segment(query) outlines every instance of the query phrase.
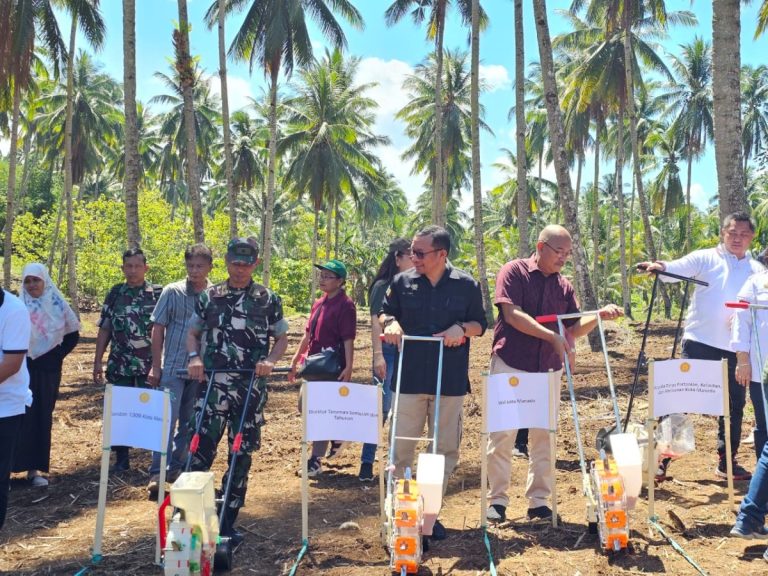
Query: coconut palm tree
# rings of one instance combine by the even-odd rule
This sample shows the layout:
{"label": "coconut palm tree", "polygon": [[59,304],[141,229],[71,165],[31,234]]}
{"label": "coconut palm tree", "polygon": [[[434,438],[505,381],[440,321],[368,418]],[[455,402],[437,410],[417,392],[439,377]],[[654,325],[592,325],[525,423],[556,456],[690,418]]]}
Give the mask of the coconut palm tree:
{"label": "coconut palm tree", "polygon": [[[211,92],[209,83],[203,79],[202,71],[196,69],[193,94],[193,126],[196,137],[192,144],[192,153],[187,149],[190,145],[185,114],[184,90],[177,69],[172,76],[157,71],[153,76],[162,82],[168,91],[164,94],[158,94],[150,99],[149,104],[158,104],[170,108],[160,117],[159,135],[163,143],[161,153],[161,173],[167,178],[160,178],[164,184],[172,183],[173,194],[171,202],[175,205],[179,198],[178,184],[182,173],[185,175],[183,188],[185,199],[189,201],[189,170],[187,166],[190,156],[202,161],[195,170],[197,180],[195,184],[199,187],[203,179],[211,174],[214,160],[213,151],[218,140],[219,106],[218,100]],[[167,158],[168,154],[175,158]]]}
{"label": "coconut palm tree", "polygon": [[380,177],[377,158],[371,150],[376,146],[388,143],[388,139],[373,134],[375,101],[365,95],[371,84],[355,84],[354,79],[359,59],[345,60],[339,49],[327,52],[323,60],[301,72],[297,95],[285,103],[289,112],[285,136],[278,146],[280,154],[290,152],[291,158],[284,178],[294,183],[297,193],[309,196],[314,212],[314,224],[312,248],[312,261],[316,261],[320,210],[325,206],[328,219],[326,251],[330,253],[330,220],[335,208],[347,194],[357,201],[361,186],[375,188]]}
{"label": "coconut palm tree", "polygon": [[744,168],[745,174],[750,158],[757,157],[768,147],[768,67],[762,65],[755,67],[745,65],[742,69],[741,75],[742,91],[742,117],[743,121],[742,136],[744,159]]}
{"label": "coconut palm tree", "polygon": [[545,0],[535,0],[533,2],[542,74],[544,82],[544,90],[550,138],[552,145],[558,188],[565,211],[565,223],[573,238],[573,261],[576,274],[576,280],[584,306],[588,309],[595,309],[597,305],[587,266],[579,222],[568,169],[564,130],[555,75],[552,48],[548,24]]}
{"label": "coconut palm tree", "polygon": [[[516,144],[519,151],[525,150],[526,129],[524,100],[525,96],[524,76],[525,71],[524,33],[522,0],[514,0],[515,59],[515,108]],[[518,249],[518,257],[526,257],[530,252],[530,247],[528,241],[528,202],[524,201],[527,195],[527,154],[519,154],[517,158],[516,177],[518,184],[517,209],[517,217],[519,234]]]}
{"label": "coconut palm tree", "polygon": [[207,26],[210,30],[214,24],[213,16],[216,15],[215,22],[218,28],[219,77],[221,89],[223,141],[224,175],[227,191],[230,221],[230,238],[238,237],[237,211],[237,188],[233,180],[233,166],[228,93],[226,59],[225,28],[226,0],[215,0],[206,13],[205,18]]}
{"label": "coconut palm tree", "polygon": [[175,66],[179,83],[181,88],[183,103],[183,115],[186,143],[185,149],[186,157],[187,190],[192,210],[193,231],[195,242],[204,243],[204,230],[203,213],[200,190],[195,123],[194,96],[194,84],[198,77],[195,71],[196,67],[190,53],[189,40],[189,27],[186,0],[178,0],[179,24],[177,29],[173,31],[173,41],[175,53]]}
{"label": "coconut palm tree", "polygon": [[[444,43],[444,35],[446,15],[452,0],[395,0],[384,13],[388,26],[398,22],[409,12],[415,24],[420,25],[428,18],[427,38],[435,42],[436,72],[432,78],[434,82],[434,131],[432,135],[434,139],[434,149],[443,151],[442,137],[444,133],[443,122],[445,99],[442,93]],[[433,202],[432,215],[434,224],[444,225],[444,207],[449,196],[445,180],[448,178],[445,164],[448,158],[447,153],[435,156],[435,169],[433,175]],[[471,26],[472,18],[472,0],[456,0],[456,5],[464,26]],[[487,15],[479,6],[478,25],[481,30],[487,25]]]}
{"label": "coconut palm tree", "polygon": [[228,0],[227,13],[238,11],[250,4],[242,24],[231,44],[229,54],[240,60],[248,61],[251,73],[256,64],[269,79],[270,107],[269,126],[270,130],[268,171],[267,176],[267,198],[263,253],[263,284],[269,285],[273,227],[272,213],[274,208],[277,141],[277,100],[279,75],[281,70],[289,77],[296,64],[301,67],[309,66],[313,61],[313,50],[307,27],[307,15],[312,18],[333,47],[346,47],[346,37],[333,11],[340,13],[344,19],[357,28],[362,28],[364,19],[349,0],[286,0],[268,1]]}
{"label": "coconut palm tree", "polygon": [[687,158],[687,179],[685,199],[687,208],[684,252],[688,252],[690,247],[691,215],[692,210],[690,194],[691,188],[692,161],[703,153],[708,141],[713,138],[712,91],[711,83],[712,74],[711,44],[696,36],[692,42],[681,46],[682,54],[680,58],[672,55],[672,66],[678,80],[673,84],[667,96],[670,112],[676,115],[675,126],[684,132],[685,143],[685,154]]}
{"label": "coconut palm tree", "polygon": [[479,0],[472,0],[471,25],[471,128],[473,212],[473,229],[478,275],[485,308],[489,323],[493,323],[493,307],[489,289],[486,267],[482,202],[480,149],[480,119],[479,96],[480,88],[479,65],[480,39],[480,9]]}
{"label": "coconut palm tree", "polygon": [[[47,134],[46,156],[49,162],[56,163],[62,156],[71,155],[70,162],[64,162],[65,167],[69,163],[71,185],[80,185],[87,174],[97,172],[103,167],[110,148],[116,147],[122,134],[123,112],[119,107],[122,91],[118,83],[102,70],[89,53],[81,49],[72,64],[71,78],[67,82],[67,86],[51,85],[49,92],[40,95],[41,113],[39,119],[39,129]],[[71,125],[68,144],[66,131],[67,119]]]}
{"label": "coconut palm tree", "polygon": [[[449,51],[445,53],[443,71],[443,96],[446,103],[443,108],[443,134],[442,138],[444,181],[447,198],[457,197],[468,184],[471,168],[472,117],[471,112],[471,75],[467,65],[468,53]],[[413,73],[404,79],[403,88],[408,92],[410,100],[395,116],[406,123],[406,134],[414,142],[403,152],[402,159],[414,161],[412,174],[426,174],[425,183],[430,185],[434,180],[437,168],[437,155],[434,147],[436,123],[434,103],[434,76],[437,71],[436,55],[431,54],[426,61],[417,65]],[[484,108],[479,104],[479,127],[490,132],[490,128],[483,120]],[[485,87],[482,80],[478,88],[482,91]]]}
{"label": "coconut palm tree", "polygon": [[51,0],[0,0],[0,86],[6,102],[10,103],[11,114],[10,127],[10,143],[4,247],[3,280],[6,287],[11,286],[12,238],[17,160],[18,138],[22,93],[27,90],[31,82],[36,38],[40,41],[46,49],[53,68],[54,76],[58,77],[61,64],[66,52]]}

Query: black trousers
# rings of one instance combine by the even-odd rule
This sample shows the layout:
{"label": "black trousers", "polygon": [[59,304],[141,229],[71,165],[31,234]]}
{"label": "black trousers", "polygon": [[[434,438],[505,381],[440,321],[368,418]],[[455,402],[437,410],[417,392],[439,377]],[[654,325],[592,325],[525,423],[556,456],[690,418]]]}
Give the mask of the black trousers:
{"label": "black trousers", "polygon": [[30,369],[30,387],[34,400],[32,406],[27,407],[23,418],[21,431],[18,437],[13,464],[12,472],[24,472],[32,470],[37,470],[48,473],[50,466],[51,434],[53,422],[52,415],[58,398],[61,379],[61,370],[47,369]]}
{"label": "black trousers", "polygon": [[[728,351],[690,340],[682,340],[682,357],[691,359],[712,360],[727,359],[729,402],[731,448],[734,459],[740,444],[744,408],[746,400],[746,387],[737,383],[735,376],[735,370],[737,361],[735,352]],[[724,417],[718,417],[717,453],[721,457],[725,458],[725,444]]]}
{"label": "black trousers", "polygon": [[5,520],[8,501],[8,497],[10,481],[10,475],[17,438],[23,418],[23,413],[15,416],[0,418],[0,530]]}

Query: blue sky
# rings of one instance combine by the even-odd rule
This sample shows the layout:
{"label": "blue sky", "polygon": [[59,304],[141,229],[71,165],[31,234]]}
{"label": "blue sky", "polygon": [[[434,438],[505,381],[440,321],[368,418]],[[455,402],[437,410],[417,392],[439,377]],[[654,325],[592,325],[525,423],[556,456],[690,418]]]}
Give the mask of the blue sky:
{"label": "blue sky", "polygon": [[[392,145],[378,150],[388,170],[393,173],[412,203],[422,189],[423,177],[410,174],[411,166],[400,159],[400,154],[409,144],[400,122],[394,119],[395,112],[409,99],[400,87],[402,80],[430,51],[432,44],[425,39],[424,28],[415,26],[409,16],[392,28],[385,25],[383,14],[390,0],[358,0],[356,4],[366,22],[365,30],[359,32],[346,25],[350,53],[361,58],[359,80],[380,84],[369,93],[380,105],[377,122],[379,132],[390,137]],[[499,183],[499,175],[491,164],[501,158],[501,147],[515,148],[514,124],[507,121],[507,113],[513,102],[514,55],[513,8],[511,0],[485,0],[483,4],[490,17],[490,26],[481,38],[481,74],[492,88],[480,98],[486,109],[486,121],[495,133],[481,135],[482,184],[484,191]],[[163,90],[159,81],[152,76],[155,71],[168,72],[172,54],[171,33],[178,17],[176,0],[137,0],[137,96],[144,102]],[[207,30],[201,18],[212,0],[188,0],[192,51],[208,74],[213,76],[212,87],[218,92],[217,29]],[[122,2],[103,0],[102,6],[108,29],[106,44],[96,58],[110,74],[122,82]],[[246,64],[229,61],[228,70],[231,111],[247,105],[250,97],[260,98],[265,85],[260,71],[250,75]],[[711,40],[711,2],[668,2],[668,8],[692,10],[700,21],[697,27],[673,29],[663,45],[669,52],[678,53],[678,45],[692,40],[695,34]],[[752,41],[759,1],[742,7],[742,64],[763,64],[768,37]],[[693,201],[703,208],[716,192],[714,153],[710,146],[709,152],[693,167]],[[538,60],[538,50],[530,2],[524,2],[526,61]],[[452,12],[446,31],[446,47],[468,49],[466,30]],[[549,1],[550,32],[553,36],[565,30],[565,22],[555,11],[567,8],[568,2]],[[238,15],[227,20],[227,41],[228,45],[244,16]],[[322,55],[324,43],[320,33],[313,28],[312,36],[317,55]],[[472,192],[466,191],[462,203],[468,206]],[[591,179],[591,167],[584,177],[584,185]],[[68,22],[62,17],[62,30],[68,30]],[[554,171],[550,166],[544,173],[553,177]],[[587,167],[592,164],[587,155]]]}

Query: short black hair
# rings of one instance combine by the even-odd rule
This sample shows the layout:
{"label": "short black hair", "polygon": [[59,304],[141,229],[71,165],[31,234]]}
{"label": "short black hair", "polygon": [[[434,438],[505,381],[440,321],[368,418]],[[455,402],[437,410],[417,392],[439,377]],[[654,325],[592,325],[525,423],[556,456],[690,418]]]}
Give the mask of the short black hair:
{"label": "short black hair", "polygon": [[446,250],[446,252],[450,253],[451,242],[450,235],[446,229],[442,227],[434,225],[430,225],[416,232],[415,236],[419,237],[428,236],[430,237],[433,248]]}
{"label": "short black hair", "polygon": [[748,224],[751,231],[755,233],[755,224],[752,218],[747,212],[743,211],[737,211],[727,215],[723,220],[722,229],[727,228],[731,223],[736,222],[745,222]]}
{"label": "short black hair", "polygon": [[206,245],[201,243],[198,243],[187,247],[185,251],[184,256],[185,261],[188,261],[194,257],[200,257],[206,259],[209,264],[212,264],[213,261],[212,252]]}
{"label": "short black hair", "polygon": [[144,252],[138,247],[130,248],[124,251],[122,255],[122,260],[125,264],[126,259],[131,257],[138,256],[142,258],[144,264],[148,263],[147,262],[146,256]]}

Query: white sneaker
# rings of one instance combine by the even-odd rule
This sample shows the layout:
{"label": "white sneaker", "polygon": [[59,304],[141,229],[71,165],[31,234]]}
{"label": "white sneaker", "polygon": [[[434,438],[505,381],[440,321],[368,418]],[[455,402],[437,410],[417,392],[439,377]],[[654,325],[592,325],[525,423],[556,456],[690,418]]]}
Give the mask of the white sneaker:
{"label": "white sneaker", "polygon": [[30,479],[32,487],[47,487],[49,484],[48,479],[40,475],[36,475]]}

